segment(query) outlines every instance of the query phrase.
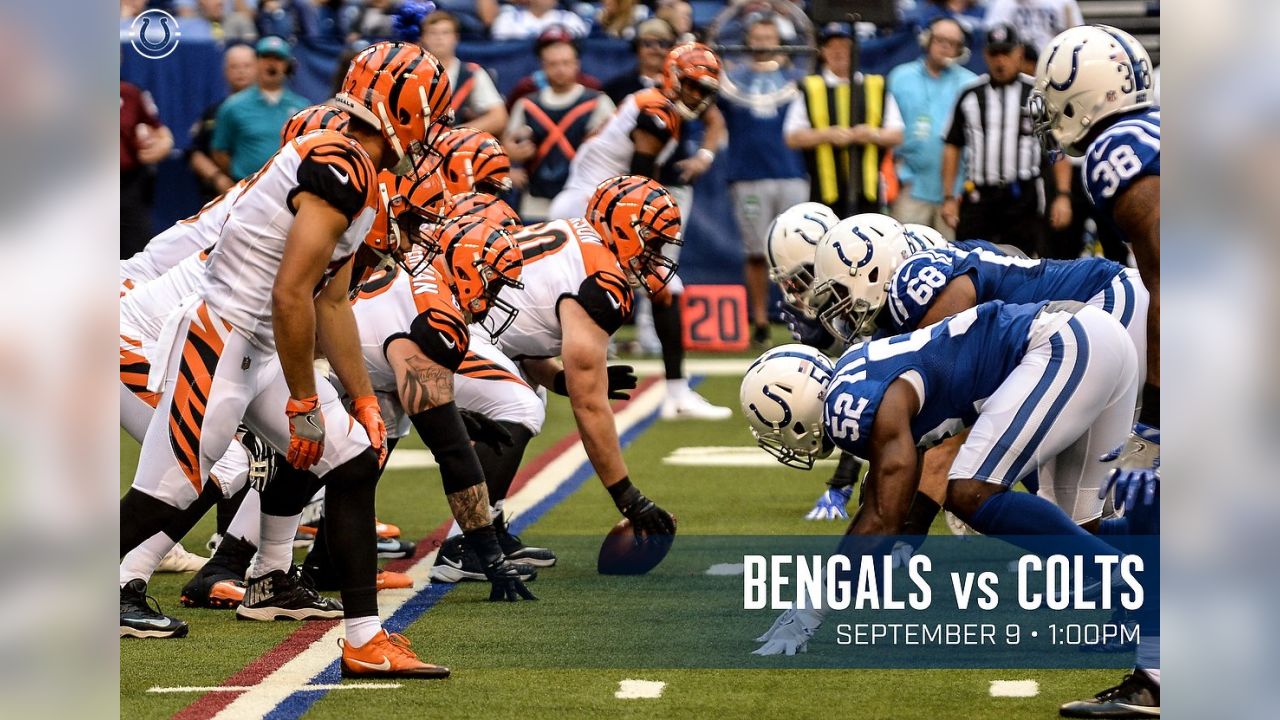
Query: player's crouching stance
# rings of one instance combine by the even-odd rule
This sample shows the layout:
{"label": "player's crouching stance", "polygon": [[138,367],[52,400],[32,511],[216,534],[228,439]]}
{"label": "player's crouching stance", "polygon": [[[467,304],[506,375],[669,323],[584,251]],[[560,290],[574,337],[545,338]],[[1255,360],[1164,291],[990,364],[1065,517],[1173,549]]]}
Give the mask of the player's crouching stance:
{"label": "player's crouching stance", "polygon": [[[330,131],[314,132],[283,147],[247,185],[230,212],[208,263],[205,280],[190,306],[181,309],[171,341],[158,343],[157,359],[163,356],[164,393],[146,435],[134,485],[121,502],[121,555],[162,528],[198,495],[211,464],[223,455],[240,420],[284,455],[291,465],[323,479],[326,485],[327,525],[341,586],[346,636],[341,660],[344,675],[446,678],[449,670],[422,662],[409,648],[407,639],[383,631],[376,612],[376,559],[373,505],[380,456],[385,454],[386,431],[360,351],[354,318],[347,296],[354,253],[366,237],[376,214],[378,168],[410,168],[448,113],[449,85],[439,61],[412,44],[378,43],[356,56],[335,101],[352,116],[346,135]],[[330,385],[312,367],[317,343],[356,400],[350,417]],[[262,560],[273,581],[259,592],[275,593],[298,581],[288,573],[291,555],[273,555]]]}
{"label": "player's crouching stance", "polygon": [[[913,333],[854,345],[833,366],[816,350],[795,344],[763,354],[746,373],[741,390],[741,405],[759,445],[786,464],[805,468],[837,447],[870,461],[863,502],[850,525],[840,552],[852,555],[883,553],[889,536],[901,533],[920,481],[919,452],[966,427],[972,428],[949,472],[945,506],[981,533],[1002,536],[1056,535],[1074,537],[1100,555],[1114,551],[1083,530],[1055,504],[1034,495],[1009,491],[1013,484],[1042,464],[1056,460],[1055,496],[1078,517],[1099,517],[1103,504],[1098,494],[1107,470],[1097,458],[1123,442],[1130,427],[1137,388],[1137,355],[1123,327],[1104,311],[1075,303],[1005,304],[997,301],[981,305]],[[766,651],[792,653],[805,644],[821,619],[821,612],[806,611],[802,618],[795,613],[766,633]]]}

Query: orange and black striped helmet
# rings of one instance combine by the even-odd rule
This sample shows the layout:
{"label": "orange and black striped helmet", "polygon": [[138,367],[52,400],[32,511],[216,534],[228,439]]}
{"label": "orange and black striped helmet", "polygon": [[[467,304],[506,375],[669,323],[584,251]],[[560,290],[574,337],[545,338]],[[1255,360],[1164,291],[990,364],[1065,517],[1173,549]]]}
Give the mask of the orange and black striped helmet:
{"label": "orange and black striped helmet", "polygon": [[720,86],[721,63],[715,52],[702,43],[691,42],[678,45],[669,52],[664,62],[662,85],[663,92],[673,103],[678,113],[687,120],[698,119],[714,101]]}
{"label": "orange and black striped helmet", "polygon": [[[376,219],[364,242],[384,258],[382,265],[389,265],[392,258],[409,273],[414,274],[438,255],[441,249],[435,238],[435,231],[445,219],[444,212],[448,203],[442,180],[437,172],[421,178],[394,175],[388,171],[381,171],[379,178],[380,200]],[[408,263],[409,251],[415,249],[413,263]]]}
{"label": "orange and black striped helmet", "polygon": [[[441,135],[453,121],[450,106],[452,91],[444,68],[436,58],[416,44],[400,42],[379,42],[360,52],[352,61],[339,92],[331,102],[337,107],[350,113],[351,117],[380,130],[393,152],[394,174],[400,175],[434,170],[440,159],[433,149]],[[434,164],[426,157],[435,154]]]}
{"label": "orange and black striped helmet", "polygon": [[[476,215],[463,215],[451,218],[440,227],[438,237],[443,250],[443,259],[450,273],[455,294],[460,306],[494,338],[508,328],[519,312],[514,306],[500,298],[499,294],[504,287],[523,289],[522,281],[523,257],[511,234],[486,218]],[[491,317],[491,310],[498,308],[500,313]]]}
{"label": "orange and black striped helmet", "polygon": [[347,112],[331,106],[322,104],[307,107],[293,115],[284,125],[281,132],[281,146],[298,137],[309,132],[320,129],[328,129],[341,132],[346,129],[349,121],[349,116]]}
{"label": "orange and black striped helmet", "polygon": [[479,191],[498,196],[507,192],[512,188],[510,159],[498,139],[488,132],[468,127],[450,129],[441,139],[439,150],[444,159],[444,176],[450,193],[457,194],[473,191]]}
{"label": "orange and black striped helmet", "polygon": [[681,214],[675,201],[664,187],[652,179],[635,175],[626,175],[607,179],[598,185],[589,201],[585,217],[616,257],[620,265],[628,274],[633,284],[655,294],[667,285],[674,276],[677,266],[676,262],[662,254],[664,244],[682,245]]}
{"label": "orange and black striped helmet", "polygon": [[513,234],[523,229],[523,222],[515,212],[506,202],[495,196],[484,192],[469,192],[452,196],[448,214],[450,218],[465,215],[480,215]]}

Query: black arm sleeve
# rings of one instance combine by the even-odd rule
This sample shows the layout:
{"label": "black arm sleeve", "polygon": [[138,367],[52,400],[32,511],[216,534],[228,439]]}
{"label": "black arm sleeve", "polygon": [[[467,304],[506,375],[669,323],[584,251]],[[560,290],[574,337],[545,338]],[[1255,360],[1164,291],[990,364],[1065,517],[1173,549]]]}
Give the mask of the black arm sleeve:
{"label": "black arm sleeve", "polygon": [[431,308],[415,317],[407,333],[398,333],[387,338],[384,344],[384,352],[391,341],[400,338],[408,339],[414,342],[430,360],[451,371],[456,373],[466,355],[469,345],[469,330],[459,317]]}
{"label": "black arm sleeve", "polygon": [[629,170],[629,174],[651,178],[656,178],[657,168],[656,155],[634,152]]}
{"label": "black arm sleeve", "polygon": [[450,402],[410,416],[411,421],[419,435],[438,463],[442,477],[444,490],[447,495],[464,490],[484,482],[484,473],[470,440],[464,421],[455,403]]}
{"label": "black arm sleeve", "polygon": [[629,285],[619,277],[611,273],[599,272],[586,278],[581,285],[575,298],[593,320],[610,335],[616,332],[630,316],[632,304],[632,291]]}

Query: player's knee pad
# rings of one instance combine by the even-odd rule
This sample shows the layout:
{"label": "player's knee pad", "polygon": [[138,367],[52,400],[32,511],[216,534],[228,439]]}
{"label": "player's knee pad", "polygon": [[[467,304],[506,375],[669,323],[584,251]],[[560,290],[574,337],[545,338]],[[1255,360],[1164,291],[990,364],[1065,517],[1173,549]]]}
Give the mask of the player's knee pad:
{"label": "player's knee pad", "polygon": [[310,499],[321,485],[321,480],[309,471],[297,469],[285,463],[278,470],[275,476],[260,493],[261,511],[268,515],[286,517],[299,514]]}
{"label": "player's knee pad", "polygon": [[452,402],[415,414],[410,418],[419,434],[439,465],[446,495],[464,490],[484,482],[484,472],[473,448],[464,422],[456,404]]}

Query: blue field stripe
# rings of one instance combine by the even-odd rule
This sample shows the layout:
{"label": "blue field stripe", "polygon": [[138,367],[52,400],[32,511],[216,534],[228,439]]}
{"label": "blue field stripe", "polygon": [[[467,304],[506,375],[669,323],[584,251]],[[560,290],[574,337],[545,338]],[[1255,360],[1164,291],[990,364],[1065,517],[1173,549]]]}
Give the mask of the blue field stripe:
{"label": "blue field stripe", "polygon": [[[519,534],[534,524],[545,514],[580,488],[586,481],[594,476],[594,469],[588,460],[579,465],[570,476],[550,494],[527,511],[514,518],[510,524],[512,533]],[[403,632],[442,599],[455,586],[451,584],[428,584],[382,623],[387,632]],[[302,689],[294,692],[264,716],[268,720],[294,720],[302,716],[330,691]],[[659,418],[661,405],[619,436],[620,444],[624,449],[631,444]],[[342,682],[338,658],[310,680],[309,685],[334,684]],[[696,386],[702,378],[692,378],[689,385]]]}

